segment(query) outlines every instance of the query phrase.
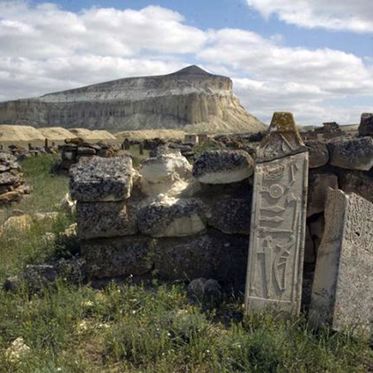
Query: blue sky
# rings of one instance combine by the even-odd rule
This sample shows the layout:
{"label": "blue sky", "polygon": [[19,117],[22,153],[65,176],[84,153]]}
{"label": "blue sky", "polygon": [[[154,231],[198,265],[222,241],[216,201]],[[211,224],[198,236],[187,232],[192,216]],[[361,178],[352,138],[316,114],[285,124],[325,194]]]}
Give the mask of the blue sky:
{"label": "blue sky", "polygon": [[200,1],[194,0],[48,0],[0,0],[0,100],[20,98],[121,77],[167,73],[194,62],[209,71],[230,76],[233,80],[235,93],[250,112],[267,122],[274,110],[289,110],[294,112],[298,121],[304,124],[319,124],[323,121],[335,120],[344,123],[358,122],[361,111],[373,111],[373,2],[369,0],[342,1],[338,0],[229,0]]}

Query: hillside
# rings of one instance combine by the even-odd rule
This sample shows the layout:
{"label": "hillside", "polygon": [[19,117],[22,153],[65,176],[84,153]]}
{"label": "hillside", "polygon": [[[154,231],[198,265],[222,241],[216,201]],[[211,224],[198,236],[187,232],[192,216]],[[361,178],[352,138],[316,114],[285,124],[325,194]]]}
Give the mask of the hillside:
{"label": "hillside", "polygon": [[264,125],[256,118],[247,112],[233,94],[231,78],[211,74],[195,66],[190,66],[177,72],[161,76],[153,76],[121,79],[65,91],[47,94],[37,98],[17,100],[0,103],[0,123],[23,124],[32,125],[36,127],[57,126],[68,128],[78,127],[92,129],[102,129],[116,131],[154,129],[164,128],[169,129],[180,129],[190,132],[255,132],[263,129]]}

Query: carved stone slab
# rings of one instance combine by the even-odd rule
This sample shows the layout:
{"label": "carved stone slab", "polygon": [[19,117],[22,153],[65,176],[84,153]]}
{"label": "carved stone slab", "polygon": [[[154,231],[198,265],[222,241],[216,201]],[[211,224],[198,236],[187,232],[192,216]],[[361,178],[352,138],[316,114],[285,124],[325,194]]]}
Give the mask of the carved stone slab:
{"label": "carved stone slab", "polygon": [[[284,113],[290,121],[276,123],[276,113],[268,134],[261,145],[259,151],[263,155],[259,161],[266,159],[266,149],[276,150],[269,153],[269,159],[275,154],[281,158],[261,163],[257,163],[255,171],[251,225],[249,255],[245,299],[246,308],[248,312],[268,308],[281,312],[292,314],[297,314],[300,308],[305,237],[306,203],[307,197],[308,171],[308,151],[304,152],[303,144],[298,136],[292,116]],[[282,123],[285,123],[286,133],[286,141],[280,136]],[[289,152],[297,153],[289,156]]]}
{"label": "carved stone slab", "polygon": [[329,189],[325,217],[326,223],[324,233],[318,253],[310,310],[310,320],[316,326],[329,323],[336,330],[348,328],[355,328],[370,333],[373,329],[373,204],[361,197],[353,193],[347,194],[340,190]]}

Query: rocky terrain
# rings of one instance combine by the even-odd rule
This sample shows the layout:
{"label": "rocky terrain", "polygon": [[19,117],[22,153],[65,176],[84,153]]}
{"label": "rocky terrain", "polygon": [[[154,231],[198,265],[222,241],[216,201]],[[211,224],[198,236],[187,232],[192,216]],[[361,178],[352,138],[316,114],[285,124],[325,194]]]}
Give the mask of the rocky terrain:
{"label": "rocky terrain", "polygon": [[264,125],[256,118],[248,113],[233,94],[231,78],[210,74],[196,66],[190,66],[170,75],[127,78],[60,92],[52,93],[36,98],[24,99],[0,103],[0,123],[13,124],[26,124],[38,127],[49,126],[61,126],[67,128],[80,127],[92,129],[127,130],[168,128],[169,129],[181,129],[192,132],[256,132],[264,129]]}

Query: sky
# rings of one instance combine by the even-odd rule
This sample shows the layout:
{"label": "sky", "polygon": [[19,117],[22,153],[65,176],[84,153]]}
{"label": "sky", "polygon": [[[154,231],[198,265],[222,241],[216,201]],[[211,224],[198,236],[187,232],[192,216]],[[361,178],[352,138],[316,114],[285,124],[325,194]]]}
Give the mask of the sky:
{"label": "sky", "polygon": [[170,73],[194,63],[210,72],[229,76],[233,81],[234,93],[249,112],[268,123],[274,111],[291,111],[300,125],[319,125],[329,120],[343,124],[358,123],[362,112],[373,112],[373,0],[152,0],[0,0],[0,101],[37,96],[47,93],[125,77]]}

